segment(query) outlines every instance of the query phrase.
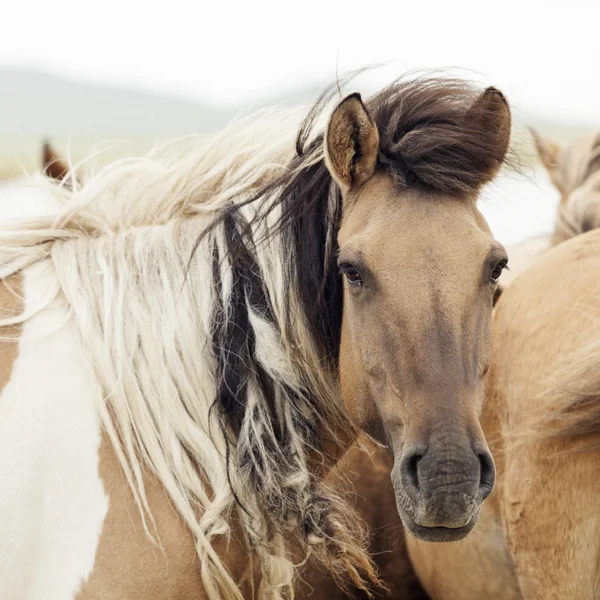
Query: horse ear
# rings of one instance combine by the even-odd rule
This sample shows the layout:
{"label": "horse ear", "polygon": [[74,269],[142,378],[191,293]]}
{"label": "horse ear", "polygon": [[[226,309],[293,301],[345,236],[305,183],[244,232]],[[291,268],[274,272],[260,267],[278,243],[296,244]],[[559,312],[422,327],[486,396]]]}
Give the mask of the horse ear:
{"label": "horse ear", "polygon": [[376,124],[368,112],[359,94],[355,93],[345,98],[334,110],[327,126],[325,137],[325,157],[328,170],[343,192],[347,192],[358,187],[366,182],[374,173],[376,168],[379,146],[379,135]]}
{"label": "horse ear", "polygon": [[491,159],[487,181],[492,180],[502,165],[509,147],[511,134],[511,125],[512,121],[510,107],[504,95],[498,89],[490,86],[484,90],[473,104],[467,113],[467,123],[476,128],[485,131],[487,136],[490,136]]}
{"label": "horse ear", "polygon": [[67,175],[69,171],[68,165],[61,159],[52,147],[49,141],[45,140],[43,143],[42,154],[42,168],[44,173],[49,177],[58,181],[62,181]]}
{"label": "horse ear", "polygon": [[533,127],[528,127],[532,137],[537,154],[542,164],[548,172],[553,182],[559,189],[561,188],[560,183],[558,180],[558,170],[557,170],[560,151],[560,146],[551,139],[541,135]]}

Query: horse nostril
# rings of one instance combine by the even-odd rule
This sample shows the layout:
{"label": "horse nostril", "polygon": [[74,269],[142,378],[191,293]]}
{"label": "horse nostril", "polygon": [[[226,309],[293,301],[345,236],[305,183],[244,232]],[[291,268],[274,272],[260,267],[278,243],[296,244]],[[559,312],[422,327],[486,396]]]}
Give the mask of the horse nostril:
{"label": "horse nostril", "polygon": [[487,498],[493,489],[495,482],[495,465],[492,457],[489,451],[487,450],[481,450],[476,453],[480,463],[480,483],[479,488],[482,493],[483,499]]}
{"label": "horse nostril", "polygon": [[405,488],[411,488],[416,493],[418,493],[420,488],[418,473],[419,464],[427,452],[428,447],[424,444],[416,444],[407,451],[402,459],[401,468],[402,477]]}

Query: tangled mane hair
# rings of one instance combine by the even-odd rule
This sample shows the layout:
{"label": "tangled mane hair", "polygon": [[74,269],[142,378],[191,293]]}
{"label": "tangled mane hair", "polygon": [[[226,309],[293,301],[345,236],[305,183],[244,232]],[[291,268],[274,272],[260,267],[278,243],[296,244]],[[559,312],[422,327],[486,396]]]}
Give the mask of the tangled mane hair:
{"label": "tangled mane hair", "polygon": [[[72,189],[36,182],[61,202],[57,215],[6,225],[0,235],[0,275],[6,277],[41,259],[50,261],[81,334],[81,342],[104,396],[97,398],[98,412],[151,532],[152,520],[142,481],[142,468],[148,468],[158,477],[195,537],[205,588],[210,598],[241,599],[240,591],[211,542],[231,533],[234,512],[250,552],[258,558],[262,579],[259,598],[292,598],[297,561],[311,556],[326,565],[343,587],[348,579],[364,591],[378,577],[365,551],[366,538],[350,506],[328,489],[323,479],[330,448],[347,444],[357,433],[343,407],[337,377],[342,311],[342,286],[336,266],[337,234],[341,217],[341,193],[325,166],[321,118],[334,93],[329,90],[307,113],[294,140],[297,115],[268,111],[233,122],[224,132],[203,141],[193,138],[142,158],[115,162]],[[491,178],[505,158],[505,143],[498,139],[489,105],[477,103],[478,92],[463,81],[420,77],[399,79],[366,102],[381,135],[377,170],[388,173],[400,186],[451,196],[473,195]]]}
{"label": "tangled mane hair", "polygon": [[566,203],[560,206],[558,211],[553,238],[554,245],[576,236],[600,227],[600,134],[595,134],[575,141],[561,152],[557,163],[558,177],[564,187],[563,192],[567,197]]}

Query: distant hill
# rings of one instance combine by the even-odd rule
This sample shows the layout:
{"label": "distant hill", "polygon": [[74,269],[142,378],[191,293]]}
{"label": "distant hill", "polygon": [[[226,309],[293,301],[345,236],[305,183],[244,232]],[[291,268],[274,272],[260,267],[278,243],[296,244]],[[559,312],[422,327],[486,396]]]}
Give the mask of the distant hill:
{"label": "distant hill", "polygon": [[[73,159],[79,158],[100,142],[108,140],[126,140],[132,144],[106,154],[105,160],[115,155],[137,153],[150,147],[154,142],[192,133],[208,133],[222,128],[237,111],[232,109],[223,110],[174,96],[146,91],[88,84],[33,70],[0,68],[0,178],[16,174],[23,168],[37,169],[42,139],[49,138],[63,153],[69,141]],[[579,129],[570,125],[546,122],[523,115],[515,115],[517,123],[532,124],[544,132],[562,140],[577,134]],[[309,102],[315,98],[320,88],[315,85],[291,90],[272,100],[289,104]]]}
{"label": "distant hill", "polygon": [[0,69],[0,89],[4,91],[0,96],[0,131],[9,135],[47,135],[52,136],[73,133],[106,137],[145,135],[151,132],[157,135],[212,131],[226,123],[231,116],[231,111],[222,111],[173,96],[163,95],[132,89],[122,89],[77,82],[41,72],[12,69]]}
{"label": "distant hill", "polygon": [[60,147],[65,147],[70,137],[74,155],[79,155],[102,140],[129,140],[139,147],[149,146],[156,140],[166,139],[191,133],[205,133],[221,129],[231,118],[234,112],[214,108],[176,97],[137,90],[95,85],[68,80],[47,73],[17,69],[0,69],[0,170],[0,174],[13,171],[20,161],[31,169],[31,161],[37,161],[42,139],[47,137]]}

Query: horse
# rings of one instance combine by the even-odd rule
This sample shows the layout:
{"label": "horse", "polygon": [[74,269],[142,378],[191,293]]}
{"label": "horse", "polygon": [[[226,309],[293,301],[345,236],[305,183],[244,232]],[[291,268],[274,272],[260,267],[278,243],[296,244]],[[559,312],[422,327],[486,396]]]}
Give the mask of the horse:
{"label": "horse", "polygon": [[0,524],[0,589],[3,598],[173,598],[276,599],[292,597],[299,565],[310,559],[328,569],[342,588],[350,582],[363,591],[379,583],[356,512],[326,484],[326,475],[362,429],[387,448],[395,463],[391,475],[397,509],[404,525],[414,536],[442,542],[468,536],[494,483],[494,464],[478,419],[490,356],[492,300],[507,257],[475,205],[481,187],[493,178],[506,160],[510,136],[510,108],[496,88],[479,91],[458,80],[417,78],[398,80],[365,102],[357,92],[337,103],[323,129],[319,122],[329,96],[322,97],[299,125],[297,114],[270,110],[238,120],[210,139],[191,138],[141,158],[114,162],[70,190],[47,179],[30,182],[56,203],[55,213],[3,222],[0,237],[3,320],[0,468],[3,478]]}
{"label": "horse", "polygon": [[[598,364],[598,334],[595,326],[600,290],[595,276],[600,245],[600,232],[596,229],[561,244],[514,284],[515,288],[499,307],[497,332],[499,337],[496,372],[495,398],[506,424],[504,495],[502,508],[507,539],[523,600],[571,598],[591,600],[598,595],[597,559],[600,553],[597,506],[600,490],[596,476],[600,424]],[[518,348],[519,361],[509,355]],[[544,284],[544,290],[534,287]]]}
{"label": "horse", "polygon": [[550,241],[554,248],[544,251],[503,293],[494,318],[494,348],[481,423],[497,463],[497,485],[482,514],[478,528],[463,542],[442,547],[407,539],[410,557],[422,584],[434,600],[474,600],[485,596],[503,600],[552,600],[560,598],[594,598],[598,588],[595,563],[598,550],[594,508],[597,491],[592,473],[595,454],[589,448],[598,438],[597,378],[592,370],[598,363],[594,317],[597,312],[598,291],[593,272],[599,238],[598,172],[599,136],[582,138],[563,151],[538,135],[536,144],[542,160],[562,194],[555,229]]}
{"label": "horse", "polygon": [[[330,476],[332,486],[335,491],[345,493],[361,518],[367,524],[369,541],[368,551],[386,588],[386,595],[397,600],[428,600],[417,579],[407,554],[402,525],[396,509],[394,494],[390,479],[391,465],[388,455],[367,436],[363,436],[359,443],[350,447],[337,464]],[[342,600],[348,597],[346,592],[338,587],[334,578],[320,567],[311,563],[300,573],[297,589],[298,597],[313,600]],[[59,182],[69,170],[66,163],[46,140],[43,149],[42,171]],[[358,589],[348,591],[356,598],[367,598],[368,594]],[[62,165],[58,173],[50,168],[55,165]]]}
{"label": "horse", "polygon": [[529,268],[543,252],[570,238],[600,226],[600,135],[590,134],[578,138],[563,148],[553,140],[530,127],[529,129],[538,158],[560,196],[553,231],[547,235],[537,236],[507,249],[510,257],[510,268],[502,278],[502,288],[506,287],[521,273]]}

